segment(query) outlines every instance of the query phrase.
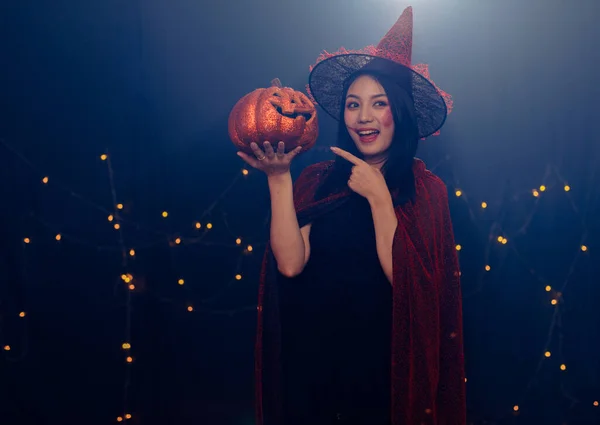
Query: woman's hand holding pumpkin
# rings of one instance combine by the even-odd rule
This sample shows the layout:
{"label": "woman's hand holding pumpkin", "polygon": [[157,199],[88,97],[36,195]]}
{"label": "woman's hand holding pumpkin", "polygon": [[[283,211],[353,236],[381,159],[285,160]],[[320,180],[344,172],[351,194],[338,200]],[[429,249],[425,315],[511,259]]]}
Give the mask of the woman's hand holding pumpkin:
{"label": "woman's hand holding pumpkin", "polygon": [[263,142],[264,149],[264,153],[257,143],[252,142],[250,146],[254,154],[254,157],[240,151],[236,154],[252,167],[265,172],[269,176],[275,176],[287,173],[289,172],[291,162],[303,147],[300,146],[287,153],[285,151],[285,143],[280,141],[275,152],[270,142]]}

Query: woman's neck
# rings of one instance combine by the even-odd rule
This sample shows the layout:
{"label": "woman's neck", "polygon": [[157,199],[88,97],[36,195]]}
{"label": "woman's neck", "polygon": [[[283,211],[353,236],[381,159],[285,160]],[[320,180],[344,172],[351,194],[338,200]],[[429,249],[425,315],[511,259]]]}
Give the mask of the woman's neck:
{"label": "woman's neck", "polygon": [[381,169],[385,163],[387,158],[387,154],[378,154],[380,155],[369,156],[364,158],[364,161],[376,168],[381,170]]}

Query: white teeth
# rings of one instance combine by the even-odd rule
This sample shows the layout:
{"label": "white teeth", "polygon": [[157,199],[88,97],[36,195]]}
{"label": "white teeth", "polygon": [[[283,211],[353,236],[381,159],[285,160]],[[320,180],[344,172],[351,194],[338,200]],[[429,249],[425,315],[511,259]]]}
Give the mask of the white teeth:
{"label": "white teeth", "polygon": [[370,131],[361,131],[357,133],[361,136],[364,136],[378,133],[378,131],[376,130],[372,130]]}

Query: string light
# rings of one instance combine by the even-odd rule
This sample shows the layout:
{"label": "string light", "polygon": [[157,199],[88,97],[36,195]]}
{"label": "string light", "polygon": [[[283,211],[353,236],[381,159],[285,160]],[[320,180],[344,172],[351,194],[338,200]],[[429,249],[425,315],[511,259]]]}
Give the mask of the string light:
{"label": "string light", "polygon": [[[534,189],[530,192],[535,198],[539,198],[543,192],[548,191],[548,186],[544,184],[541,184],[538,189]],[[558,306],[562,296],[563,295],[558,291],[550,301],[553,306]],[[508,244],[508,238],[503,235],[497,236],[497,242],[504,245]],[[549,358],[553,355],[550,350],[545,349],[543,352],[544,358]],[[588,252],[588,246],[582,244],[579,249],[583,252]],[[520,408],[519,404],[515,404],[512,409],[515,413],[519,412]],[[480,205],[482,209],[486,209],[488,206],[488,202],[482,201]],[[559,365],[561,371],[567,371],[567,365],[563,363]],[[566,184],[563,186],[564,192],[569,192],[572,188]],[[551,285],[545,285],[545,291],[549,292],[553,291]],[[462,191],[457,189],[455,193],[458,198],[463,194]],[[491,267],[489,264],[485,266],[485,271],[490,271]],[[597,400],[592,403],[594,407],[598,407],[599,403]],[[456,245],[457,250],[461,250],[461,245]],[[551,324],[551,333],[553,328]],[[551,339],[549,339],[548,344],[550,343]],[[464,382],[467,382],[466,377]]]}
{"label": "string light", "polygon": [[462,195],[462,191],[458,189],[455,192],[456,197],[460,197]]}
{"label": "string light", "polygon": [[[120,202],[116,202],[116,196],[111,162],[107,154],[101,154],[100,159],[106,163],[110,181],[114,208],[118,211],[124,209],[124,203]],[[131,292],[136,288],[133,276],[129,273],[124,273],[120,275],[120,279]],[[122,224],[115,213],[106,213],[105,217],[115,230],[121,230]],[[134,247],[122,248],[125,263],[123,267],[128,268],[125,260],[127,252],[131,258],[136,255],[136,250]],[[69,194],[79,200],[86,200],[85,197],[75,193],[74,191],[68,190]],[[117,417],[117,421],[123,421],[133,416],[129,413]],[[54,233],[54,238],[58,241],[62,240],[64,236],[60,233]],[[122,344],[122,350],[130,350],[131,344],[128,342]],[[130,355],[124,358],[127,363],[134,363],[134,357]],[[194,223],[195,229],[202,229],[202,224],[198,221]],[[249,252],[253,251],[253,246],[247,243],[245,251]],[[30,244],[31,240],[28,236],[22,239],[24,244]],[[41,179],[43,184],[47,184],[50,178],[46,176]],[[119,232],[120,236],[117,240],[123,246],[123,234]],[[3,349],[8,352],[12,349],[9,344],[5,344]],[[96,206],[98,210],[105,211],[101,206],[94,205],[94,202],[89,202],[93,207]],[[168,211],[162,211],[161,215],[164,219],[168,217]],[[194,311],[193,305],[189,304],[186,309],[190,312]],[[206,223],[206,229],[212,229],[214,224],[212,223]],[[235,274],[236,280],[242,280],[242,274]],[[131,311],[128,300],[127,307],[127,315],[129,316]],[[73,241],[78,242],[83,242],[83,240],[73,236]],[[65,186],[57,185],[53,185],[54,188],[65,189]],[[181,238],[177,236],[176,243],[179,244],[183,241]],[[127,404],[127,389],[124,394],[125,404]],[[242,175],[249,175],[248,170],[243,170]],[[25,317],[25,311],[19,313],[19,317]],[[184,280],[179,278],[178,282],[183,286]],[[241,268],[241,262],[238,263],[237,269]],[[200,238],[191,242],[200,242]],[[140,229],[139,224],[133,228]],[[210,210],[201,215],[205,216]],[[240,310],[247,310],[247,306]],[[241,239],[238,245],[241,245]]]}
{"label": "string light", "polygon": [[241,238],[237,238],[235,242],[237,244],[235,245],[240,245],[242,242]]}
{"label": "string light", "polygon": [[455,247],[456,251],[461,251],[462,247],[461,245],[457,244]]}
{"label": "string light", "polygon": [[179,279],[178,282],[179,285],[184,285],[185,281],[184,283],[184,279]]}
{"label": "string light", "polygon": [[247,176],[249,173],[250,172],[246,169],[242,169],[242,174],[245,176]]}

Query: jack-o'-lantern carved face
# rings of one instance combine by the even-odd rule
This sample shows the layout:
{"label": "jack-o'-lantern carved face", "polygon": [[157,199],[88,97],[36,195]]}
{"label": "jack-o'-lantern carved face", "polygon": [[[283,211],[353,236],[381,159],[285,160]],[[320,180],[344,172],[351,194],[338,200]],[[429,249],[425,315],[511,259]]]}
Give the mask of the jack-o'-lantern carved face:
{"label": "jack-o'-lantern carved face", "polygon": [[248,94],[239,100],[230,113],[228,127],[232,142],[241,150],[247,153],[252,152],[249,146],[251,142],[257,142],[261,146],[263,141],[270,141],[275,147],[280,140],[286,144],[286,153],[298,146],[303,146],[303,152],[313,147],[318,135],[318,122],[316,108],[304,93],[282,86],[278,79],[274,79],[270,88],[258,89]]}

